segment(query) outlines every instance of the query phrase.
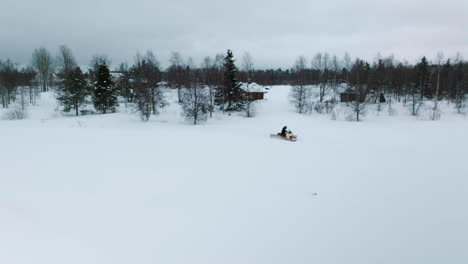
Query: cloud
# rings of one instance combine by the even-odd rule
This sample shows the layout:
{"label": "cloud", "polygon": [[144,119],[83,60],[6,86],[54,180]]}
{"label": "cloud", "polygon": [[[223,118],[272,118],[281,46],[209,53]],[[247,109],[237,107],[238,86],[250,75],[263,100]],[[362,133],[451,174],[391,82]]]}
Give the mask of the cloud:
{"label": "cloud", "polygon": [[191,56],[199,63],[204,56],[212,56],[229,48],[233,49],[238,59],[245,50],[251,52],[257,67],[290,67],[298,55],[304,55],[310,59],[318,51],[327,51],[341,56],[346,50],[354,56],[371,59],[379,52],[385,55],[393,54],[398,58],[416,59],[423,55],[434,56],[438,50],[443,50],[448,56],[460,51],[468,58],[468,36],[465,32],[468,27],[468,1],[448,0],[377,1],[363,0],[350,1],[332,0],[321,2],[306,0],[274,1],[244,0],[232,1],[210,0],[188,1],[179,0],[165,1],[138,0],[134,1],[100,0],[63,1],[59,0],[23,1],[2,0],[2,9],[6,10],[0,18],[0,30],[2,37],[0,44],[0,58],[9,58],[24,64],[29,62],[32,51],[39,46],[44,46],[55,52],[59,45],[65,44],[72,48],[81,65],[86,65],[94,53],[107,53],[115,64],[125,61],[131,62],[137,50],[151,49],[166,66],[171,51],[179,51],[186,57]]}

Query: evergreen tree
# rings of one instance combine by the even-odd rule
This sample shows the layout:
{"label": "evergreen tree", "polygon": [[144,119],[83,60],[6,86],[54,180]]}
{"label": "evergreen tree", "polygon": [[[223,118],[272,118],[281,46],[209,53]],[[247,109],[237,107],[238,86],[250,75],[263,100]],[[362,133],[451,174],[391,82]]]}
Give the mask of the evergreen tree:
{"label": "evergreen tree", "polygon": [[74,109],[77,116],[79,115],[79,107],[83,104],[88,93],[87,86],[86,77],[78,66],[73,70],[67,71],[64,76],[62,84],[59,88],[59,95],[58,99],[64,107],[64,111],[68,112],[73,109]]}
{"label": "evergreen tree", "polygon": [[454,99],[456,96],[456,88],[455,71],[450,59],[449,58],[443,66],[442,65],[441,76],[441,87],[440,96],[444,97],[448,100],[450,99]]}
{"label": "evergreen tree", "polygon": [[417,71],[417,79],[415,82],[417,88],[418,86],[420,93],[420,100],[422,100],[424,96],[431,96],[432,94],[429,88],[430,84],[429,82],[430,78],[430,75],[428,63],[426,57],[423,57],[420,63],[416,65]]}
{"label": "evergreen tree", "polygon": [[218,88],[216,92],[215,99],[216,104],[221,106],[225,111],[239,111],[243,110],[245,103],[245,96],[244,92],[240,88],[240,84],[237,80],[236,75],[237,71],[234,61],[232,51],[228,50],[226,56],[224,60],[223,71],[223,82],[222,86]]}
{"label": "evergreen tree", "polygon": [[93,100],[94,106],[96,110],[100,111],[104,114],[108,112],[114,112],[115,108],[118,104],[116,95],[117,91],[114,86],[114,84],[111,77],[110,72],[106,64],[99,65],[95,83],[94,84],[94,96]]}

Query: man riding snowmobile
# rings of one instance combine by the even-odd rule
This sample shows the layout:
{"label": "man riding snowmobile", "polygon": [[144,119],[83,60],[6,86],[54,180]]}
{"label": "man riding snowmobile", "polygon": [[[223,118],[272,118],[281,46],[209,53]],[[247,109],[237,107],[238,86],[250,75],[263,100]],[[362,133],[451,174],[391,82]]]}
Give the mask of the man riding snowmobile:
{"label": "man riding snowmobile", "polygon": [[276,138],[280,138],[291,141],[295,142],[297,140],[297,136],[292,133],[287,127],[288,126],[284,126],[281,131],[280,133],[275,134],[271,134],[270,137]]}
{"label": "man riding snowmobile", "polygon": [[287,126],[284,126],[282,129],[281,133],[280,134],[281,136],[286,137],[287,133],[288,135],[288,130]]}

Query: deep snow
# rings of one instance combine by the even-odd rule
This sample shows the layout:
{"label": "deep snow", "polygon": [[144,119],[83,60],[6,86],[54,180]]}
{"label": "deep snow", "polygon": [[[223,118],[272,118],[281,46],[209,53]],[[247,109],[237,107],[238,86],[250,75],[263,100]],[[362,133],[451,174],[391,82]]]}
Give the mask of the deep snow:
{"label": "deep snow", "polygon": [[[43,95],[41,106],[30,110],[30,120],[0,121],[0,263],[19,264],[221,263],[226,264],[253,263],[390,264],[439,263],[468,264],[468,137],[468,122],[464,117],[450,116],[436,122],[415,120],[406,115],[372,118],[360,123],[330,120],[327,116],[295,114],[287,100],[288,87],[274,87],[258,107],[258,116],[252,119],[220,114],[201,126],[192,126],[183,122],[177,106],[173,105],[159,116],[146,123],[140,122],[137,116],[125,112],[113,114],[76,117],[63,116],[54,111],[55,101],[48,95]],[[278,131],[285,124],[300,136],[297,143],[269,139],[269,134]]]}

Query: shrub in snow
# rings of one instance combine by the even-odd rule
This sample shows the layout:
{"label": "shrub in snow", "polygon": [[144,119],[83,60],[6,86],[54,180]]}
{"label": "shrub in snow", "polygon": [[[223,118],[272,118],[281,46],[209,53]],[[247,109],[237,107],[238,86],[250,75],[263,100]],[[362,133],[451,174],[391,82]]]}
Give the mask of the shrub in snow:
{"label": "shrub in snow", "polygon": [[433,103],[432,110],[432,114],[431,119],[434,120],[439,120],[440,118],[441,113],[440,108],[438,105],[438,101],[436,99]]}
{"label": "shrub in snow", "polygon": [[326,113],[330,113],[334,108],[336,104],[336,102],[328,101],[326,101],[325,104]]}
{"label": "shrub in snow", "polygon": [[456,106],[457,110],[457,113],[461,114],[466,115],[467,111],[466,110],[466,106],[464,102],[462,103],[458,106]]}
{"label": "shrub in snow", "polygon": [[418,116],[421,109],[424,108],[424,102],[420,101],[419,98],[419,97],[413,95],[410,99],[411,100],[406,100],[405,98],[405,103],[404,103],[408,109],[411,115],[416,116]]}
{"label": "shrub in snow", "polygon": [[441,112],[440,109],[437,109],[433,110],[432,116],[432,120],[440,120],[441,116]]}
{"label": "shrub in snow", "polygon": [[325,113],[327,114],[332,112],[332,111],[335,106],[335,104],[330,101],[326,101],[324,102],[316,102],[312,104],[313,106],[314,111],[320,114]]}
{"label": "shrub in snow", "polygon": [[326,108],[324,103],[322,102],[315,102],[313,105],[313,109],[318,113],[320,114],[324,112],[325,112],[325,108]]}
{"label": "shrub in snow", "polygon": [[159,109],[163,108],[167,104],[165,98],[164,91],[159,87],[147,87],[143,86],[135,89],[134,102],[134,106],[135,112],[138,112],[140,116],[143,121],[148,121],[152,113],[153,115],[159,114]]}
{"label": "shrub in snow", "polygon": [[296,85],[298,86],[293,86],[290,91],[290,95],[291,101],[294,105],[298,113],[306,113],[310,111],[313,107],[313,105],[310,101],[311,95],[311,89],[309,86],[301,85]]}
{"label": "shrub in snow", "polygon": [[7,120],[19,120],[26,119],[28,116],[28,114],[26,110],[21,108],[21,106],[19,105],[15,105],[15,106],[8,110],[2,117],[2,119]]}
{"label": "shrub in snow", "polygon": [[393,116],[397,115],[397,111],[395,109],[392,105],[393,104],[389,104],[388,110],[388,114],[389,116]]}
{"label": "shrub in snow", "polygon": [[181,93],[181,103],[183,111],[182,113],[187,120],[191,121],[195,125],[201,121],[206,121],[209,111],[209,97],[207,89],[194,87],[192,88],[184,89]]}
{"label": "shrub in snow", "polygon": [[135,103],[133,105],[135,110],[139,115],[142,121],[148,121],[151,115],[152,109],[152,103],[149,89],[145,88],[141,89],[136,89],[135,96],[134,101],[135,99]]}
{"label": "shrub in snow", "polygon": [[438,108],[434,110],[434,107],[432,106],[422,105],[419,111],[418,115],[418,119],[423,120],[439,120],[441,117],[441,112],[439,108]]}
{"label": "shrub in snow", "polygon": [[245,111],[246,117],[255,117],[256,112],[256,108],[255,101],[247,101],[245,107]]}
{"label": "shrub in snow", "polygon": [[367,102],[365,101],[361,102],[360,100],[356,100],[352,102],[349,102],[348,106],[352,111],[354,115],[354,117],[350,120],[348,121],[355,121],[359,122],[360,120],[361,115],[365,115],[366,105],[367,107]]}
{"label": "shrub in snow", "polygon": [[331,118],[332,120],[345,121],[355,121],[355,114],[352,110],[352,109],[348,107],[344,104],[336,104],[334,108],[331,111]]}

